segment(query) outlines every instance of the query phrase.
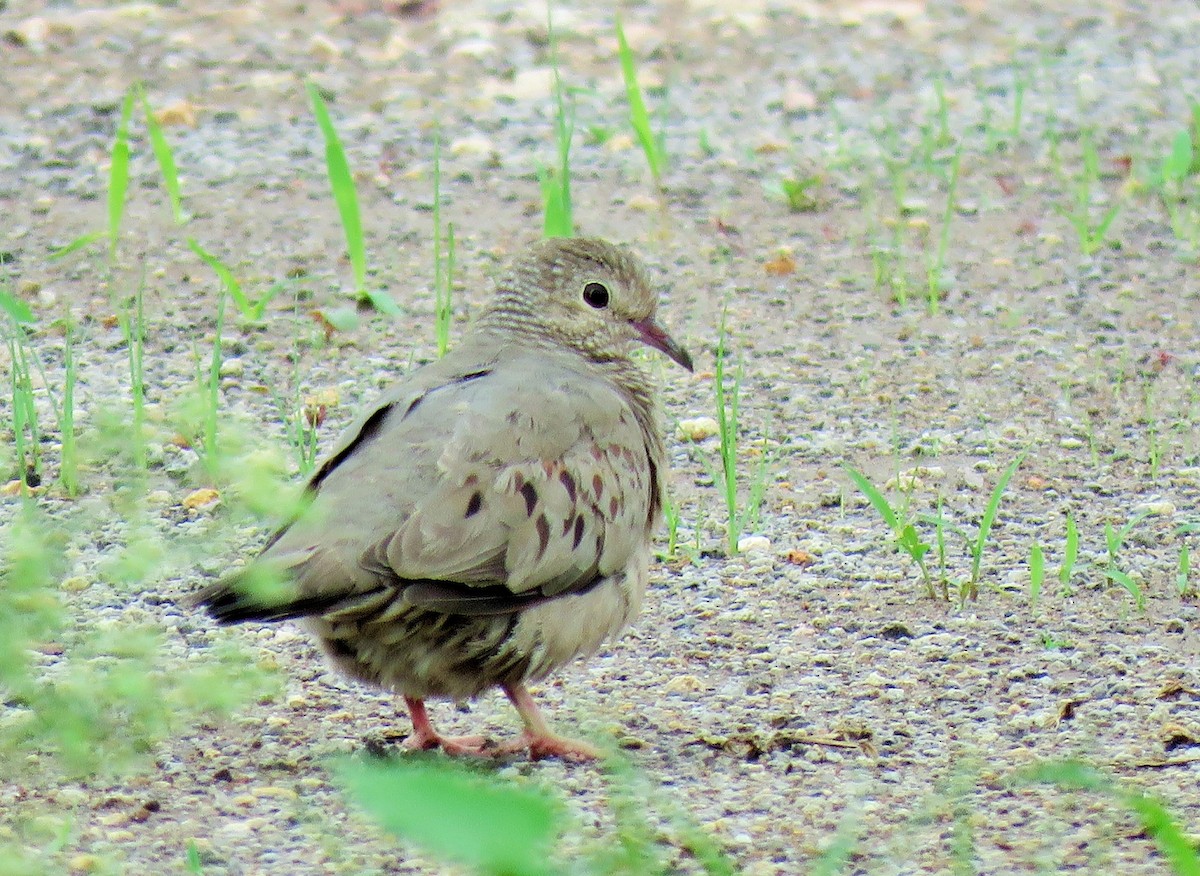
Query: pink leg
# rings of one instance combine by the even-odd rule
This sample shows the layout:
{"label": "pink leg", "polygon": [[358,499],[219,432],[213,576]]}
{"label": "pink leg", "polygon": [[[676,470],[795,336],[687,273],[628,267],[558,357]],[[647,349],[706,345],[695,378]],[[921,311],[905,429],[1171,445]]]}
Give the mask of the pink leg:
{"label": "pink leg", "polygon": [[420,699],[405,696],[404,700],[412,722],[413,728],[412,734],[404,741],[404,747],[413,750],[426,750],[438,748],[450,755],[468,755],[481,756],[491,753],[492,749],[487,738],[480,736],[446,737],[437,733],[431,724],[424,701]]}
{"label": "pink leg", "polygon": [[549,728],[527,688],[522,684],[504,687],[504,691],[518,712],[524,724],[524,732],[517,742],[502,746],[501,751],[516,751],[528,749],[530,759],[537,760],[549,757],[559,757],[570,760],[585,761],[595,760],[601,756],[601,751],[589,743],[556,735]]}

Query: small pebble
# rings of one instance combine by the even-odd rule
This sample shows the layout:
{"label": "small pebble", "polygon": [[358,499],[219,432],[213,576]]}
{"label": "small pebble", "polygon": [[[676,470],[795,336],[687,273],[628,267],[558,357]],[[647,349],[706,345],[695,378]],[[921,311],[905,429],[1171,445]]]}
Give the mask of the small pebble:
{"label": "small pebble", "polygon": [[703,416],[679,421],[676,431],[678,436],[682,439],[694,442],[699,442],[715,436],[719,434],[719,424],[715,418]]}

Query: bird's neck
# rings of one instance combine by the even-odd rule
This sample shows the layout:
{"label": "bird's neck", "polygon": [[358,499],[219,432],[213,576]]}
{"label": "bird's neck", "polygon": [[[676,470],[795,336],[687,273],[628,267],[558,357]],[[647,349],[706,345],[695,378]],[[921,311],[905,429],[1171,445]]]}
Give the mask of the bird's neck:
{"label": "bird's neck", "polygon": [[651,433],[657,433],[657,407],[655,399],[655,385],[645,370],[624,352],[604,357],[591,356],[587,350],[565,347],[525,314],[493,307],[479,317],[472,331],[484,345],[492,347],[517,347],[525,352],[534,349],[541,349],[558,356],[566,354],[578,358],[581,367],[587,371],[598,372],[619,388],[627,398],[644,428]]}

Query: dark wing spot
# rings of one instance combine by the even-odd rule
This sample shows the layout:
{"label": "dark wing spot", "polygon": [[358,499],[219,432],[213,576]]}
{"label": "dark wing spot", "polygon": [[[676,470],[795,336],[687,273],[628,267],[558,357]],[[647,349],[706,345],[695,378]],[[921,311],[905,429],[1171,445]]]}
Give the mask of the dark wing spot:
{"label": "dark wing spot", "polygon": [[577,549],[581,542],[583,536],[585,524],[583,516],[576,517],[573,549]]}
{"label": "dark wing spot", "polygon": [[568,495],[569,499],[573,504],[576,500],[576,485],[573,477],[568,471],[564,470],[560,472],[559,478]]}
{"label": "dark wing spot", "polygon": [[610,501],[609,509],[610,513],[610,519],[615,519],[617,516],[620,509],[620,504],[617,497],[613,496]]}
{"label": "dark wing spot", "polygon": [[548,521],[545,514],[540,514],[535,523],[539,539],[539,546],[536,559],[540,560],[544,554],[548,545],[550,534],[550,529]]}
{"label": "dark wing spot", "polygon": [[[492,372],[489,370],[485,369],[461,375],[445,386],[464,383],[486,376]],[[404,414],[404,418],[413,412],[426,397],[434,390],[431,390],[415,398],[410,404]],[[434,387],[435,390],[443,387]]]}
{"label": "dark wing spot", "polygon": [[662,507],[662,487],[660,483],[653,455],[647,447],[646,457],[648,464],[650,501],[649,505],[648,522],[652,526],[657,520]]}
{"label": "dark wing spot", "polygon": [[526,482],[521,485],[519,490],[526,502],[527,516],[532,516],[534,510],[536,506],[538,498],[537,490],[531,482]]}
{"label": "dark wing spot", "polygon": [[392,409],[392,405],[386,405],[377,409],[366,419],[353,440],[337,454],[326,461],[310,480],[307,486],[308,490],[314,492],[318,489],[322,481],[342,462],[359,447],[371,439],[379,430],[385,417]]}
{"label": "dark wing spot", "polygon": [[593,484],[594,498],[596,502],[599,502],[603,495],[604,489],[602,476],[598,473],[593,476]]}
{"label": "dark wing spot", "polygon": [[482,506],[482,496],[480,492],[476,490],[472,495],[468,503],[465,515],[465,518],[470,518],[480,511]]}
{"label": "dark wing spot", "polygon": [[348,642],[342,639],[325,639],[326,646],[332,655],[345,658],[354,658],[357,654],[357,650]]}
{"label": "dark wing spot", "polygon": [[565,537],[575,525],[576,521],[576,515],[573,513],[564,520],[562,534]]}

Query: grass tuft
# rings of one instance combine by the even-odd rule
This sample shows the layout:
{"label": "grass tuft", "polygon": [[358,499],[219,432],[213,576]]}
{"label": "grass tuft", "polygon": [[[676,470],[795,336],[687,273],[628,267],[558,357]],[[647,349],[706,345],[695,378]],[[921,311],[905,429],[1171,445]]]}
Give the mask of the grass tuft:
{"label": "grass tuft", "polygon": [[93,243],[104,238],[108,239],[108,259],[110,271],[115,264],[120,232],[127,195],[131,152],[129,144],[129,125],[132,115],[135,98],[140,86],[132,86],[127,92],[123,101],[117,128],[110,150],[110,164],[107,193],[107,225],[105,229],[84,234],[50,254],[51,260],[57,260],[89,246]]}
{"label": "grass tuft", "polygon": [[[863,473],[845,464],[843,469],[880,515],[888,527],[892,530],[897,548],[909,556],[918,567],[925,586],[926,594],[930,599],[937,597],[925,558],[932,546],[922,540],[914,526],[907,519],[907,502],[898,513],[885,496]],[[943,597],[948,598],[944,582]]]}
{"label": "grass tuft", "polygon": [[233,302],[245,320],[251,324],[261,324],[267,305],[285,287],[281,284],[273,284],[260,299],[252,301],[245,293],[230,267],[206,249],[194,237],[187,237],[187,245],[200,259],[215,272],[223,288],[222,300],[226,294]]}
{"label": "grass tuft", "polygon": [[152,149],[155,156],[170,204],[174,221],[179,225],[185,224],[187,220],[182,208],[182,193],[173,152],[159,122],[152,109],[145,92],[144,88],[138,87],[137,94],[143,109],[144,119]]}
{"label": "grass tuft", "polygon": [[115,263],[128,186],[130,156],[131,152],[128,140],[129,129],[136,93],[139,87],[135,86],[128,90],[123,101],[120,119],[111,152],[110,176],[107,201],[109,256],[110,265]]}
{"label": "grass tuft", "polygon": [[729,557],[738,553],[738,545],[742,535],[757,524],[765,494],[770,455],[768,437],[764,437],[757,465],[748,485],[746,502],[739,502],[739,480],[740,400],[744,373],[741,363],[732,375],[727,372],[728,349],[727,306],[722,312],[718,342],[714,365],[714,387],[716,416],[720,446],[720,466],[713,471],[714,482],[720,485],[726,508],[726,550]]}
{"label": "grass tuft", "polygon": [[1041,762],[1018,776],[1020,783],[1048,784],[1063,789],[1101,794],[1114,799],[1138,820],[1145,834],[1152,839],[1176,876],[1200,876],[1200,854],[1194,842],[1161,800],[1129,787],[1087,764],[1076,761]]}
{"label": "grass tuft", "polygon": [[615,21],[619,57],[630,113],[629,120],[643,153],[656,186],[661,190],[667,162],[663,135],[653,130],[637,74],[636,60],[626,38],[619,15]]}
{"label": "grass tuft", "polygon": [[[453,316],[453,292],[455,257],[455,244],[453,224],[449,223],[443,228],[441,214],[442,205],[441,186],[441,156],[440,133],[434,141],[433,202],[433,213],[434,235],[433,243],[435,310],[435,338],[439,357],[444,356],[449,348],[450,329]],[[445,257],[442,251],[443,239],[446,247]]]}
{"label": "grass tuft", "polygon": [[347,245],[347,252],[354,278],[356,300],[368,302],[378,311],[390,316],[399,315],[400,309],[385,292],[368,288],[366,279],[367,267],[364,237],[357,194],[352,171],[320,90],[310,81],[306,86],[315,118],[324,138],[327,174],[333,196],[339,212]]}
{"label": "grass tuft", "polygon": [[548,4],[547,11],[548,39],[554,79],[555,114],[554,125],[557,163],[553,167],[537,166],[543,204],[543,235],[547,238],[569,238],[575,235],[571,189],[570,154],[575,122],[574,103],[568,101],[560,73],[557,36],[552,19],[551,8]]}

